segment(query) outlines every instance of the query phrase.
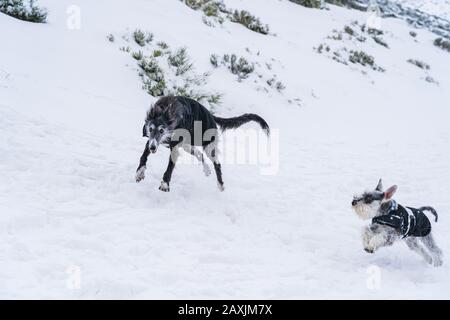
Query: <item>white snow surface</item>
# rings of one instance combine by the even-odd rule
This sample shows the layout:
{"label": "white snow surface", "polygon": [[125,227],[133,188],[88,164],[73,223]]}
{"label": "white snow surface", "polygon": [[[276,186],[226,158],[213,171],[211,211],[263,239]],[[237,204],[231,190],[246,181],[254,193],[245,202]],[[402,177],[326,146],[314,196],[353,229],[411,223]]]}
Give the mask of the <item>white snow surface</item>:
{"label": "white snow surface", "polygon": [[391,0],[392,2],[400,4],[406,8],[418,9],[424,12],[429,14],[438,16],[445,19],[450,20],[450,0]]}
{"label": "white snow surface", "polygon": [[[67,8],[74,2],[42,0],[38,2],[49,9],[48,24],[25,23],[0,13],[0,286],[0,298],[124,299],[173,298],[337,299],[450,298],[450,263],[444,255],[444,266],[437,268],[428,265],[401,242],[370,255],[363,251],[360,233],[364,224],[349,207],[353,194],[374,187],[381,176],[387,185],[398,184],[397,202],[411,206],[433,205],[441,216],[433,228],[435,239],[447,256],[450,249],[450,62],[448,53],[433,46],[434,34],[418,29],[416,38],[409,36],[410,27],[402,20],[386,19],[381,22],[389,49],[368,41],[362,45],[386,71],[361,73],[357,67],[340,64],[312,50],[335,29],[341,30],[354,19],[365,23],[366,13],[332,6],[330,11],[309,9],[287,1],[225,0],[229,7],[249,10],[270,26],[272,36],[263,36],[230,22],[212,29],[203,23],[200,14],[177,0],[131,1],[77,0],[81,13],[81,30],[67,29]],[[141,135],[145,112],[154,99],[144,92],[130,56],[105,38],[110,33],[119,36],[136,28],[150,31],[174,47],[186,46],[199,71],[212,71],[210,88],[224,93],[223,103],[215,112],[221,116],[233,116],[248,112],[260,113],[279,134],[279,173],[261,176],[258,166],[222,164],[226,191],[218,192],[214,176],[204,177],[198,164],[176,166],[169,194],[157,190],[167,163],[167,149],[150,156],[146,180],[136,185],[134,174],[145,143]],[[233,52],[244,55],[247,47],[267,60],[275,59],[274,71],[287,87],[284,94],[257,92],[251,80],[239,82],[224,69],[213,70],[209,62],[210,54]],[[425,82],[426,72],[405,61],[411,57],[430,64],[429,74],[440,84]],[[298,96],[303,105],[288,104],[287,97]],[[379,284],[372,287],[373,270],[378,270]]]}

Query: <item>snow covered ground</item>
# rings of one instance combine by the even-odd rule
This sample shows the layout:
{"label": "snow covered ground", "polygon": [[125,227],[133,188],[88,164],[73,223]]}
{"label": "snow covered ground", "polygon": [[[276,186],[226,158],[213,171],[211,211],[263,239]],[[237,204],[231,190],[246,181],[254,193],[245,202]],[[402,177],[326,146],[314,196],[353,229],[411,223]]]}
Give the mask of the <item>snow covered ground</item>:
{"label": "snow covered ground", "polygon": [[[80,0],[81,30],[68,29],[67,20],[73,12],[72,1],[38,1],[49,9],[48,24],[29,24],[0,14],[0,86],[0,298],[64,298],[68,299],[133,298],[308,298],[450,298],[450,264],[445,258],[443,267],[433,268],[400,243],[371,255],[363,251],[359,233],[364,223],[350,210],[352,194],[375,186],[379,176],[388,184],[398,184],[397,201],[413,206],[433,205],[440,214],[439,223],[433,225],[436,240],[447,256],[450,249],[450,110],[450,55],[432,44],[436,36],[425,30],[416,30],[417,38],[410,37],[410,27],[402,20],[384,19],[381,25],[389,49],[368,40],[363,43],[345,38],[336,42],[326,37],[356,20],[363,24],[369,16],[362,12],[331,6],[329,11],[304,8],[287,1],[225,0],[228,7],[247,9],[269,25],[272,35],[264,36],[227,21],[216,29],[203,24],[200,12],[193,11],[178,0],[128,1]],[[150,157],[147,178],[139,184],[134,183],[134,172],[145,143],[141,130],[146,109],[155,100],[144,92],[129,55],[105,38],[109,34],[120,35],[138,28],[147,30],[174,47],[186,46],[199,72],[212,71],[210,88],[224,93],[223,103],[215,112],[224,117],[250,112],[261,114],[279,134],[279,169],[276,175],[260,175],[260,166],[223,164],[225,192],[218,192],[213,177],[204,177],[198,164],[185,164],[176,167],[169,194],[157,190],[169,156],[165,149]],[[223,68],[213,69],[209,61],[211,53],[233,53],[273,62],[273,72],[286,86],[284,93],[257,91],[251,78],[240,82]],[[335,47],[359,48],[373,55],[385,73],[338,63],[312,49],[325,42]],[[427,72],[405,61],[413,57],[431,65]],[[294,97],[301,99],[301,106],[286,101]],[[430,75],[438,84],[424,81]]]}
{"label": "snow covered ground", "polygon": [[407,8],[418,9],[428,14],[438,16],[445,19],[450,20],[450,0],[391,0],[392,2],[400,4]]}

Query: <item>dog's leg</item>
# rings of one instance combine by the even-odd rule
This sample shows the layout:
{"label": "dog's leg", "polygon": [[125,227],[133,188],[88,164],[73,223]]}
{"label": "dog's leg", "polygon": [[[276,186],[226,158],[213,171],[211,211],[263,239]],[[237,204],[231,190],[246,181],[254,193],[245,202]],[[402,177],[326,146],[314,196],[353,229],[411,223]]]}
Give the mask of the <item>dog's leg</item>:
{"label": "dog's leg", "polygon": [[202,164],[203,168],[203,173],[204,171],[205,176],[209,176],[211,174],[211,170],[207,163],[205,161],[203,152],[202,152],[193,146],[189,145],[184,145],[183,147],[185,151],[189,153],[193,156],[197,158]]}
{"label": "dog's leg", "polygon": [[431,255],[429,255],[427,251],[423,248],[415,237],[409,237],[411,238],[406,238],[406,240],[405,241],[409,248],[419,254],[425,259],[427,263],[432,264],[433,262]]}
{"label": "dog's leg", "polygon": [[135,175],[136,182],[139,182],[145,178],[145,174],[147,159],[150,152],[149,149],[149,143],[147,140],[144,151],[140,158],[140,162],[136,172],[136,177]]}
{"label": "dog's leg", "polygon": [[430,234],[424,237],[420,238],[420,239],[426,248],[430,251],[433,256],[433,265],[436,266],[441,266],[443,263],[443,255],[441,249],[437,246],[431,233]]}
{"label": "dog's leg", "polygon": [[218,187],[220,191],[224,191],[224,184],[222,178],[221,164],[218,160],[217,146],[216,142],[212,142],[205,147],[205,152],[208,157],[213,163],[216,174]]}
{"label": "dog's leg", "polygon": [[171,191],[169,186],[172,174],[174,168],[179,155],[178,145],[174,147],[171,147],[171,149],[168,166],[163,176],[163,179],[159,188],[159,190],[164,191],[162,192],[167,192]]}
{"label": "dog's leg", "polygon": [[398,237],[398,235],[395,230],[389,227],[380,226],[375,224],[373,224],[367,227],[366,227],[363,233],[363,245],[366,252],[372,253],[382,247],[392,245]]}

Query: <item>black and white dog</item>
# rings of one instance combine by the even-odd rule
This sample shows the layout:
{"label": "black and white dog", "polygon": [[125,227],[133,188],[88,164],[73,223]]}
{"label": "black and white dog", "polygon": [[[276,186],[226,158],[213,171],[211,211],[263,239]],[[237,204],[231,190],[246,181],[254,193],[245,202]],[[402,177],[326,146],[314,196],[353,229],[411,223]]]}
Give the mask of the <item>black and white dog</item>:
{"label": "black and white dog", "polygon": [[418,209],[402,206],[392,199],[393,196],[397,189],[395,185],[384,191],[381,178],[375,190],[355,196],[352,202],[352,207],[359,217],[366,220],[372,219],[371,224],[364,228],[362,237],[364,250],[370,253],[374,252],[381,247],[392,245],[395,241],[404,239],[408,247],[422,256],[430,264],[437,266],[443,265],[442,252],[436,244],[431,233],[431,223],[423,211],[428,211],[432,213],[436,223],[438,218],[437,212],[431,207],[422,207]]}
{"label": "black and white dog", "polygon": [[150,153],[155,153],[159,145],[162,144],[170,148],[171,152],[168,165],[159,188],[162,191],[168,192],[172,173],[179,155],[180,147],[197,158],[203,164],[204,174],[209,175],[211,171],[205,162],[203,152],[195,148],[200,146],[213,163],[216,174],[219,190],[224,191],[221,168],[218,158],[218,126],[223,130],[237,128],[246,123],[252,121],[257,122],[268,135],[269,127],[266,121],[256,114],[245,114],[241,116],[232,118],[221,118],[213,116],[204,106],[192,99],[180,96],[166,96],[159,99],[148,111],[143,128],[143,136],[148,138],[136,174],[136,182],[139,182],[145,178],[145,174],[147,159]]}

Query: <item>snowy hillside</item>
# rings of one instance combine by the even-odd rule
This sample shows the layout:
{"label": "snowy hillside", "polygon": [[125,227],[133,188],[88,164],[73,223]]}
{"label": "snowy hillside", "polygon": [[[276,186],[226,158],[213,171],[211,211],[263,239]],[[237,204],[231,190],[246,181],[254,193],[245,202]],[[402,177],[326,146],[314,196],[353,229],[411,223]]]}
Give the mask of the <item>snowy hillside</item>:
{"label": "snowy hillside", "polygon": [[391,0],[392,2],[400,4],[408,8],[418,9],[428,14],[435,15],[445,19],[450,20],[450,0]]}
{"label": "snowy hillside", "polygon": [[[228,20],[208,26],[201,13],[176,0],[97,1],[59,1],[41,0],[37,2],[48,9],[47,24],[27,23],[0,13],[0,99],[0,298],[61,298],[68,299],[133,298],[263,298],[267,299],[330,298],[450,298],[450,136],[450,53],[432,44],[438,36],[424,29],[414,29],[402,20],[390,18],[374,21],[383,32],[375,35],[362,27],[374,19],[369,13],[329,5],[330,10],[309,9],[285,0],[224,0],[228,8],[247,10],[269,26],[269,35],[260,34]],[[139,48],[128,36],[138,29],[153,33],[156,42],[165,42],[172,48],[186,47],[197,73],[211,73],[204,90],[223,93],[220,105],[213,108],[217,115],[225,117],[251,112],[261,115],[270,124],[277,149],[273,174],[261,174],[266,164],[239,164],[223,161],[225,192],[218,192],[214,177],[203,177],[199,163],[180,164],[175,169],[169,194],[157,190],[168,161],[167,149],[150,156],[146,180],[137,185],[133,177],[146,141],[141,137],[145,112],[155,100],[143,88],[133,51],[151,52],[149,47]],[[436,241],[444,252],[444,266],[437,268],[428,265],[401,242],[371,255],[363,251],[360,234],[363,224],[350,207],[353,194],[374,187],[381,176],[387,184],[398,184],[397,202],[411,206],[434,205],[441,217],[433,227]],[[213,67],[210,55],[234,54],[254,63],[255,71],[241,81],[224,66]],[[279,91],[266,83],[273,76],[286,87]],[[380,281],[370,286],[374,272]]]}

